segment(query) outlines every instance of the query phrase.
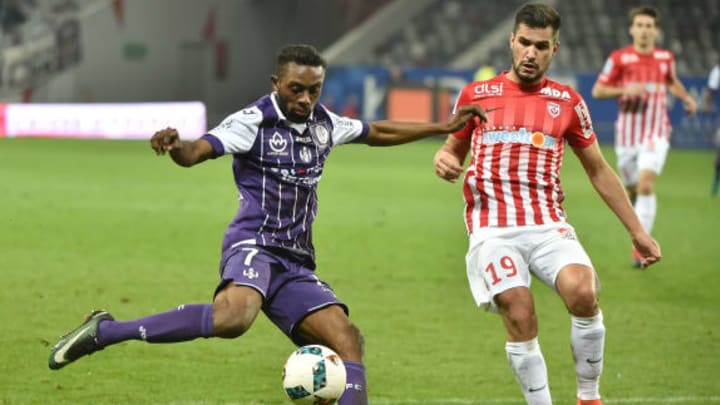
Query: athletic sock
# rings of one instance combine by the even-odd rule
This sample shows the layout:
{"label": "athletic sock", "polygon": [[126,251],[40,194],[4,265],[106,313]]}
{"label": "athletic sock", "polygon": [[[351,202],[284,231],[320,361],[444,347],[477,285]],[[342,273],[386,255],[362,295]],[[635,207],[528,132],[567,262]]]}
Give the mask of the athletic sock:
{"label": "athletic sock", "polygon": [[634,208],[636,213],[647,233],[651,233],[651,232],[656,215],[657,205],[656,194],[652,194],[650,195],[638,195],[636,201]]}
{"label": "athletic sock", "polygon": [[528,405],[552,405],[551,397],[548,383],[547,370],[544,358],[541,352],[537,337],[531,340],[524,342],[507,342],[505,347],[507,356],[510,366],[521,389]]}
{"label": "athletic sock", "polygon": [[343,361],[347,372],[347,377],[346,388],[343,394],[338,401],[338,405],[368,405],[365,368],[363,364],[357,362],[347,361]]}
{"label": "athletic sock", "polygon": [[605,327],[603,321],[602,311],[598,315],[591,317],[571,317],[571,343],[573,355],[575,362],[577,385],[577,397],[582,400],[600,399],[599,382],[603,367],[603,356],[605,337]]}
{"label": "athletic sock", "polygon": [[98,324],[98,342],[103,347],[130,339],[143,340],[152,343],[166,343],[186,341],[201,337],[211,337],[213,333],[212,304],[189,304],[179,306],[173,310],[129,321],[103,321]]}

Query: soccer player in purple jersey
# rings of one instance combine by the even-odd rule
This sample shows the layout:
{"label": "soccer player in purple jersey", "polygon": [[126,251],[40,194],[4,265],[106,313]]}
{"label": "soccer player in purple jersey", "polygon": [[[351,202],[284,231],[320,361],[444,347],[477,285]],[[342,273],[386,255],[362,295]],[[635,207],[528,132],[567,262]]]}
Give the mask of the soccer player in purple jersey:
{"label": "soccer player in purple jersey", "polygon": [[317,209],[317,184],[321,177],[325,160],[333,147],[345,143],[363,143],[373,146],[398,145],[431,136],[456,132],[472,119],[485,120],[484,112],[477,104],[461,108],[447,123],[405,123],[390,121],[366,122],[336,115],[318,103],[326,71],[326,62],[313,47],[306,45],[288,45],[279,50],[275,74],[271,78],[274,91],[224,119],[218,126],[195,141],[181,141],[175,128],[167,128],[156,132],[151,139],[151,147],[159,156],[168,153],[176,164],[187,167],[228,154],[233,155],[233,172],[239,195],[239,210],[225,231],[220,262],[220,279],[212,304],[186,304],[169,311],[129,321],[117,321],[106,310],[93,311],[83,324],[66,335],[53,347],[49,362],[50,369],[59,369],[81,357],[116,343],[133,339],[155,343],[180,342],[202,337],[237,338],[249,329],[261,309],[296,345],[323,344],[335,350],[344,361],[347,371],[347,389],[338,402],[342,405],[368,404],[363,359],[363,339],[359,329],[349,319],[347,306],[338,299],[331,288],[316,275],[311,230]]}

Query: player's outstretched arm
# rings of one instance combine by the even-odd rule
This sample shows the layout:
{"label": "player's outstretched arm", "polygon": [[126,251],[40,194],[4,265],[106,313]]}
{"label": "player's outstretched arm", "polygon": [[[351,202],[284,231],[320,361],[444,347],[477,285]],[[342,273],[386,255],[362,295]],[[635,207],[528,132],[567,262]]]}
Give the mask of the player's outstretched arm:
{"label": "player's outstretched arm", "polygon": [[460,138],[453,135],[449,135],[445,143],[439,148],[434,157],[434,166],[436,174],[441,178],[449,182],[453,183],[457,181],[463,171],[463,164],[468,152],[470,148],[470,137]]}
{"label": "player's outstretched arm", "polygon": [[641,264],[643,268],[660,260],[661,254],[659,245],[644,229],[633,208],[622,184],[617,175],[604,158],[596,141],[588,147],[572,147],[581,162],[593,186],[609,207],[620,220],[628,231],[634,245],[642,257]]}
{"label": "player's outstretched arm", "polygon": [[642,96],[646,91],[646,86],[642,83],[634,83],[624,87],[620,87],[604,85],[596,82],[591,91],[592,97],[598,99],[615,98],[623,96],[635,97],[636,96]]}
{"label": "player's outstretched arm", "polygon": [[698,107],[697,103],[689,93],[684,85],[677,76],[675,61],[672,61],[670,69],[670,78],[667,87],[670,93],[682,101],[686,113],[690,115],[695,115]]}
{"label": "player's outstretched arm", "polygon": [[175,163],[184,167],[189,167],[206,160],[212,156],[213,150],[211,144],[202,138],[194,141],[183,141],[179,139],[179,135],[176,129],[169,127],[156,132],[150,139],[151,147],[157,155],[163,155],[168,152]]}
{"label": "player's outstretched arm", "polygon": [[369,146],[391,146],[410,142],[432,136],[447,134],[456,132],[463,128],[470,119],[478,119],[485,122],[487,119],[484,112],[480,106],[474,104],[460,107],[447,123],[425,123],[409,122],[387,121],[374,121],[369,124],[370,127],[366,142]]}

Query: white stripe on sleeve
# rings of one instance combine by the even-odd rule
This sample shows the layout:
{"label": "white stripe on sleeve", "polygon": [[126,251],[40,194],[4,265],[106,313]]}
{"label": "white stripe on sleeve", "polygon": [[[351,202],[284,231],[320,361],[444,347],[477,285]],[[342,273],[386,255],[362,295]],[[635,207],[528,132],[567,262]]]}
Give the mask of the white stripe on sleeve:
{"label": "white stripe on sleeve", "polygon": [[225,154],[247,153],[252,147],[257,136],[259,126],[263,119],[263,115],[261,111],[257,106],[253,106],[234,113],[225,118],[220,124],[208,132],[218,138],[222,143],[225,150]]}
{"label": "white stripe on sleeve", "polygon": [[338,145],[351,142],[359,137],[363,134],[363,122],[359,120],[340,116],[326,109],[326,111],[331,119],[333,127],[333,130],[331,135],[333,140],[333,144]]}

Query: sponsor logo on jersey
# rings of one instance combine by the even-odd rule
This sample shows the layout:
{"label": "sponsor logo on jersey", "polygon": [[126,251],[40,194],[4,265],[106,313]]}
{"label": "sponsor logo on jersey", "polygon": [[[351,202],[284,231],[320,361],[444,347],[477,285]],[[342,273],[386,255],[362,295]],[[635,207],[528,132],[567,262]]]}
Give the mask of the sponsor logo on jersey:
{"label": "sponsor logo on jersey", "polygon": [[300,151],[299,154],[300,158],[303,162],[308,163],[312,160],[312,154],[309,148],[305,146],[303,146]]}
{"label": "sponsor logo on jersey", "polygon": [[656,51],[653,53],[653,57],[656,59],[663,60],[669,60],[671,57],[671,55],[669,51],[663,51],[665,50],[661,51]]}
{"label": "sponsor logo on jersey", "polygon": [[482,133],[482,144],[489,145],[500,143],[513,143],[528,144],[538,148],[554,148],[556,144],[556,140],[553,136],[546,135],[541,132],[531,132],[524,128],[514,131],[502,130],[504,131],[489,131]]}
{"label": "sponsor logo on jersey", "polygon": [[314,142],[311,136],[295,136],[295,141],[301,143],[310,144]]}
{"label": "sponsor logo on jersey", "polygon": [[280,154],[285,155],[287,154],[286,150],[288,142],[279,132],[275,132],[271,137],[268,143],[272,151],[276,154]]}
{"label": "sponsor logo on jersey", "polygon": [[560,105],[556,103],[552,102],[548,102],[547,105],[547,111],[551,117],[556,118],[560,115],[561,109]]}
{"label": "sponsor logo on jersey", "polygon": [[474,86],[473,91],[474,94],[479,97],[492,96],[501,96],[503,92],[503,83],[494,84],[485,82]]}
{"label": "sponsor logo on jersey", "polygon": [[620,59],[621,64],[627,64],[639,62],[639,58],[636,54],[632,53],[625,53],[621,54]]}
{"label": "sponsor logo on jersey", "polygon": [[565,90],[561,90],[549,87],[544,87],[540,92],[540,94],[545,96],[566,100],[570,100],[571,98],[569,92]]}
{"label": "sponsor logo on jersey", "polygon": [[582,99],[574,108],[579,120],[582,131],[585,138],[590,138],[594,132],[592,123],[590,115],[587,107],[584,101]]}
{"label": "sponsor logo on jersey", "polygon": [[307,168],[300,168],[282,169],[275,167],[271,168],[270,170],[281,178],[283,181],[300,185],[307,185],[311,186],[316,184],[321,180],[322,166],[317,164],[316,166]]}

